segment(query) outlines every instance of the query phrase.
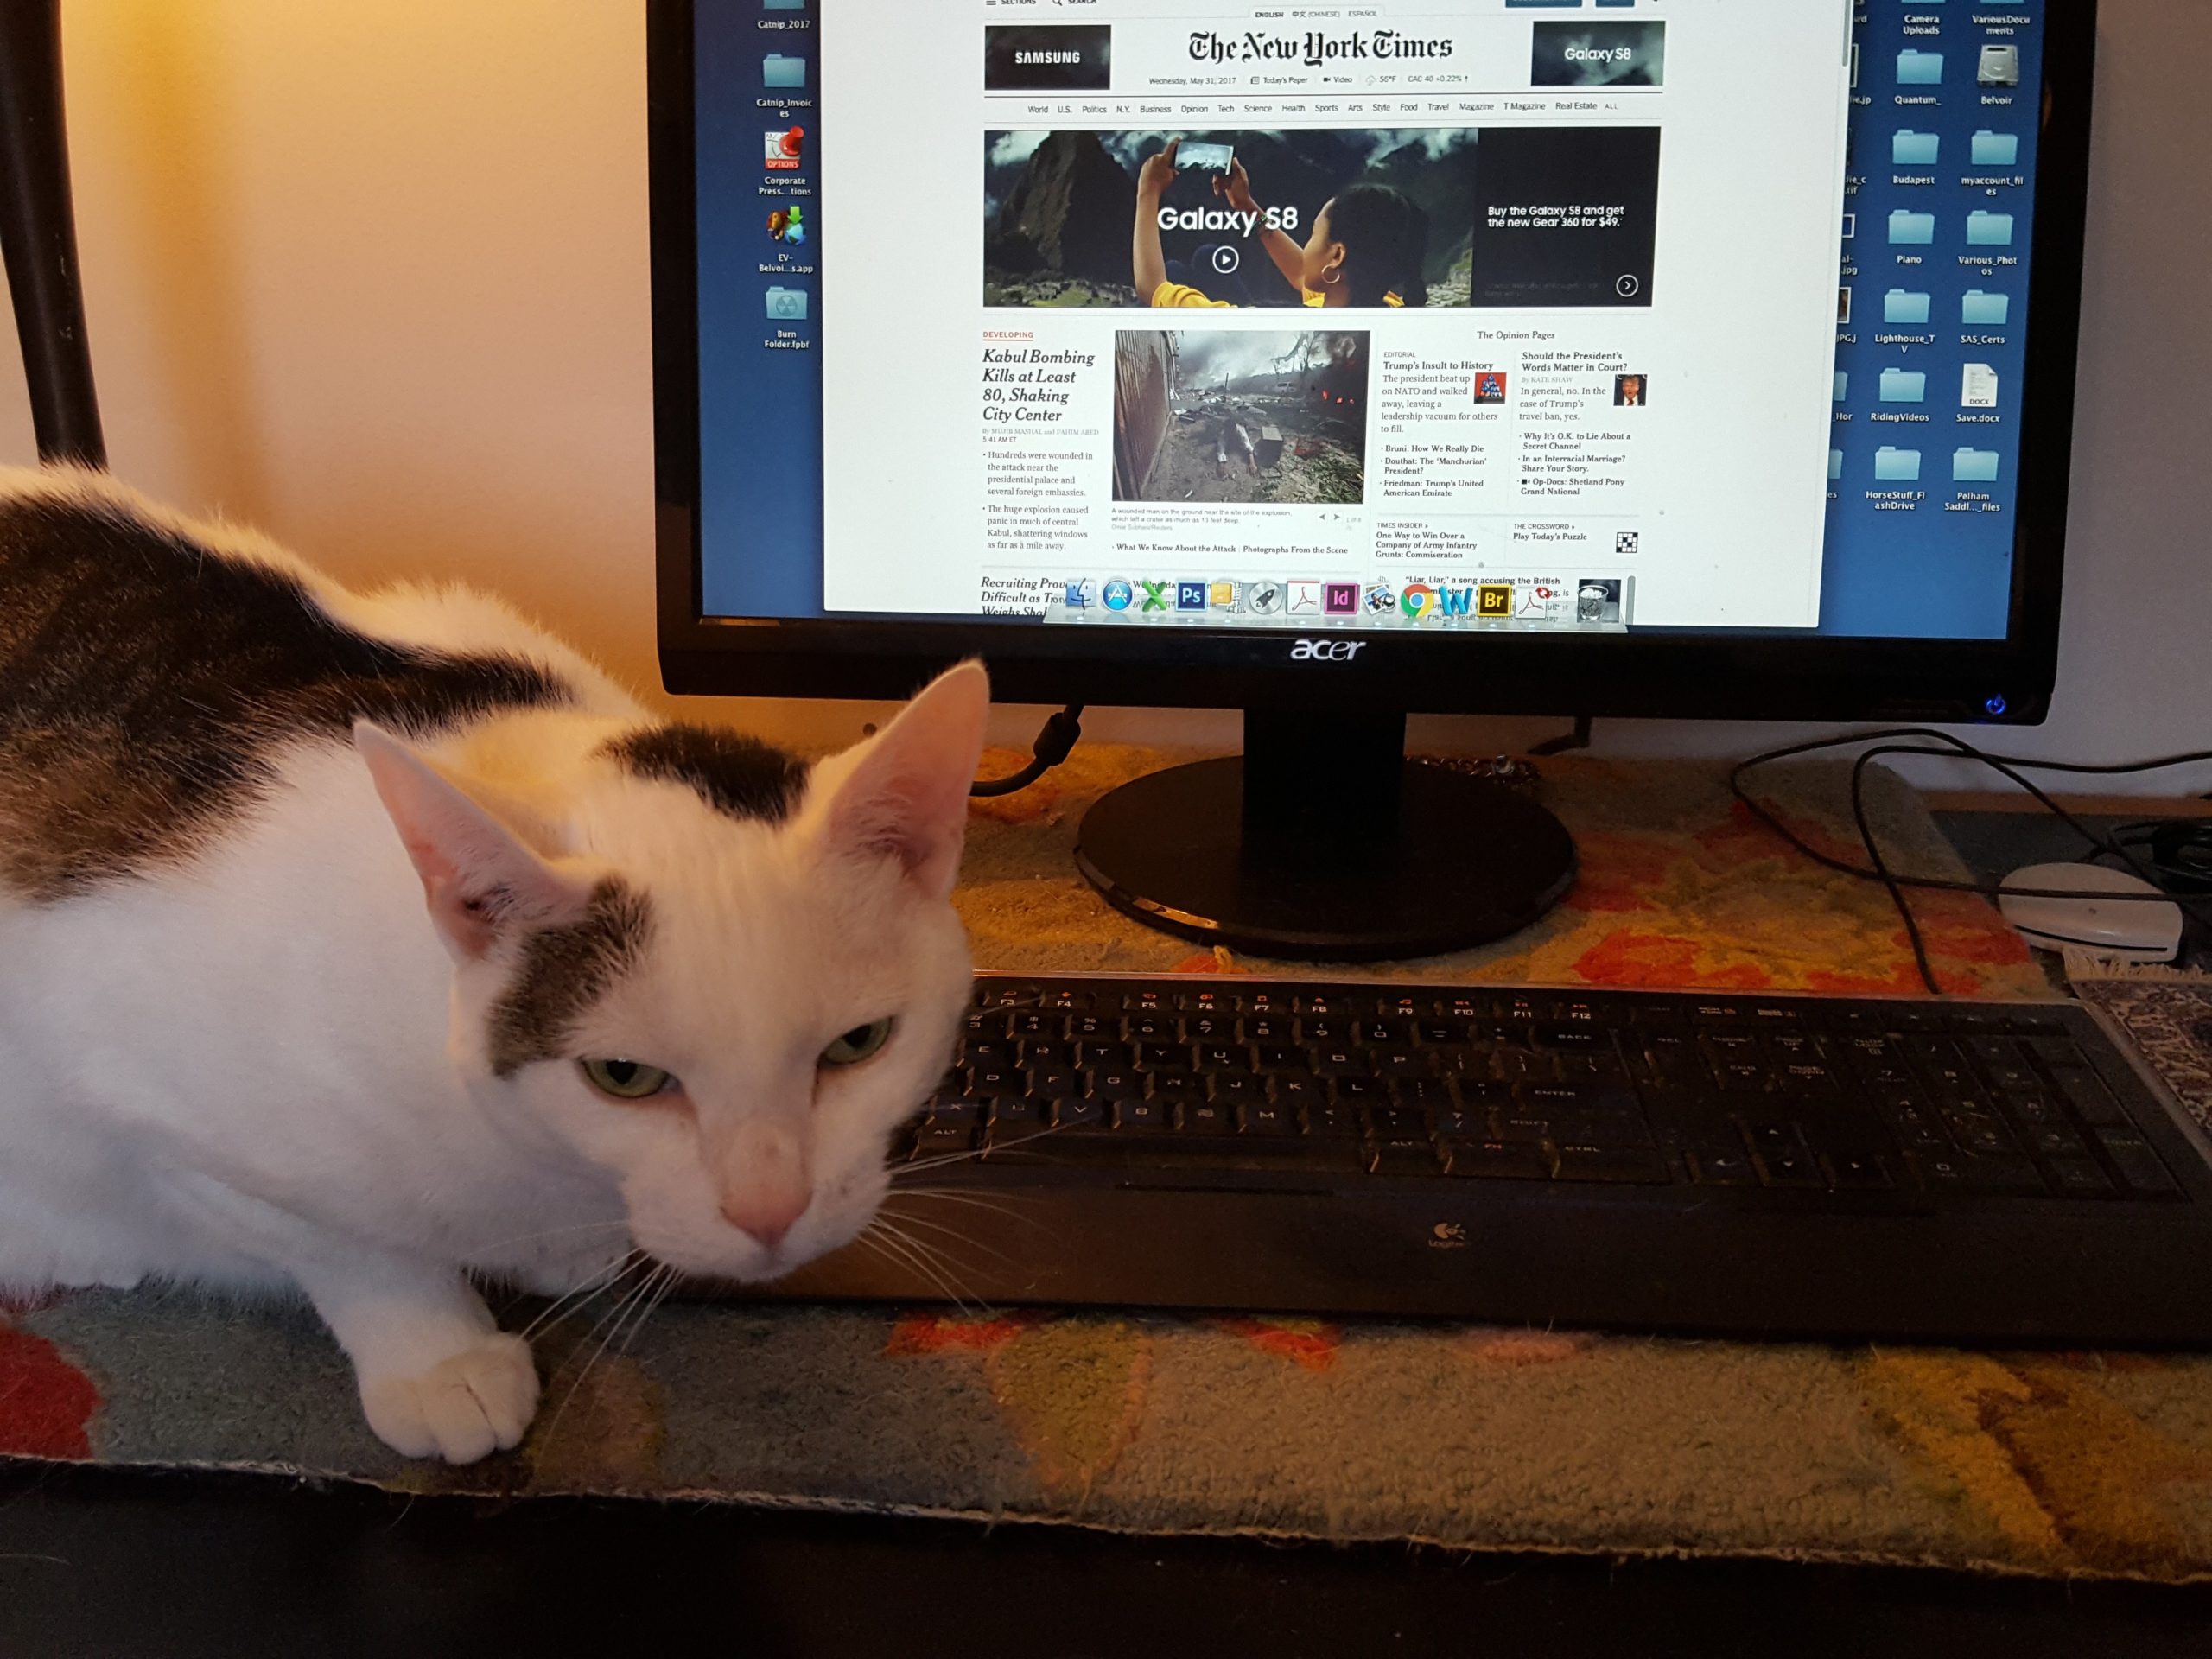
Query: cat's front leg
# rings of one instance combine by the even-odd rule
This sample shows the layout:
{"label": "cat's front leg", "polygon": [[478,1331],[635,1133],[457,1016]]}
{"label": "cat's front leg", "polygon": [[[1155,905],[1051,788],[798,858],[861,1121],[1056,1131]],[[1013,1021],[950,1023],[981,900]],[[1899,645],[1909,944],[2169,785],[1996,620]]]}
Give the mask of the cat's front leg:
{"label": "cat's front leg", "polygon": [[390,1255],[367,1253],[344,1262],[294,1269],[296,1277],[354,1365],[364,1414],[377,1436],[404,1455],[466,1464],[518,1444],[537,1412],[540,1384],[529,1347],[521,1338],[499,1332],[482,1300],[458,1272]]}

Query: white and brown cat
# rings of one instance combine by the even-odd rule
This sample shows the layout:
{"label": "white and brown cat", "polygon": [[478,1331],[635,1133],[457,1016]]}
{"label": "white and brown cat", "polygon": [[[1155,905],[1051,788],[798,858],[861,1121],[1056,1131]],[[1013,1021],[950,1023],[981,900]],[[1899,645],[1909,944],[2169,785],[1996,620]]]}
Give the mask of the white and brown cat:
{"label": "white and brown cat", "polygon": [[950,902],[988,696],[980,667],[953,669],[871,741],[815,766],[726,732],[658,722],[575,653],[483,595],[449,588],[352,594],[259,537],[168,515],[98,474],[0,472],[0,1289],[174,1282],[305,1292],[353,1361],[369,1424],[399,1452],[465,1462],[518,1443],[535,1414],[539,1382],[525,1342],[497,1329],[472,1277],[563,1292],[639,1251],[675,1270],[741,1281],[772,1277],[855,1238],[887,1192],[887,1142],[944,1070],[969,982],[966,942]]}

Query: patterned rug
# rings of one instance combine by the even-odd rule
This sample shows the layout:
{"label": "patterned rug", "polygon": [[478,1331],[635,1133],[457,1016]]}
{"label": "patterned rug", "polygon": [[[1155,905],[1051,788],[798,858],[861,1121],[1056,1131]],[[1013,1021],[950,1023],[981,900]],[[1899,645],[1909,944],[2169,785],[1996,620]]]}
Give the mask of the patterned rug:
{"label": "patterned rug", "polygon": [[[1920,1563],[1999,1572],[2178,1580],[2212,1577],[2212,1358],[1732,1344],[1495,1329],[1258,1320],[671,1305],[620,1351],[602,1352],[590,1311],[541,1340],[548,1404],[518,1452],[459,1471],[397,1459],[361,1425],[342,1358],[302,1309],[230,1306],[178,1294],[100,1293],[0,1313],[0,1456],[140,1465],[244,1468],[370,1482],[392,1490],[505,1496],[578,1492],[1058,1522],[1145,1532],[1428,1541],[1467,1548]],[[1586,874],[1567,906],[1521,940],[1394,973],[1458,980],[1863,991],[1915,988],[1903,934],[1880,887],[1821,872],[1732,808],[1715,769],[1572,761],[1546,767],[1546,797],[1580,836]],[[1076,818],[1095,792],[1160,757],[1097,747],[1036,790],[980,810],[963,904],[987,966],[1221,971],[1256,966],[1190,950],[1108,913],[1066,868]],[[1976,899],[1923,901],[1946,986],[1986,996],[2050,994],[2021,944]],[[1849,852],[1838,772],[1814,767],[1770,779],[1771,801],[1802,834]],[[1884,836],[1907,868],[1957,868],[1906,792],[1878,797]]]}

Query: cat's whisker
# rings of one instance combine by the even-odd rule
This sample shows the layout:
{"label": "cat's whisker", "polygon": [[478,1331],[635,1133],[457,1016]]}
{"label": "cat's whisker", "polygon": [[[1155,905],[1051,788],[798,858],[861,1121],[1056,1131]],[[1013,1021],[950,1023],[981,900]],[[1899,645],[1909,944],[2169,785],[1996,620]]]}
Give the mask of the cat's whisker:
{"label": "cat's whisker", "polygon": [[642,1257],[643,1252],[633,1249],[594,1272],[584,1281],[552,1302],[519,1334],[526,1340],[567,1320],[575,1310],[607,1289]]}
{"label": "cat's whisker", "polygon": [[922,1227],[958,1245],[982,1251],[1001,1261],[1011,1262],[1013,1258],[1005,1252],[974,1238],[945,1222],[901,1211],[894,1219],[904,1227]]}
{"label": "cat's whisker", "polygon": [[628,1228],[631,1224],[627,1216],[617,1219],[596,1221],[520,1234],[482,1243],[474,1246],[472,1253],[476,1255],[525,1243],[535,1243],[554,1237],[565,1237],[587,1233]]}
{"label": "cat's whisker", "polygon": [[[575,1375],[551,1421],[547,1426],[543,1436],[549,1443],[570,1404],[620,1328],[620,1321],[641,1294],[642,1287],[651,1283],[656,1274],[649,1274],[626,1287],[612,1309],[595,1324],[572,1351],[580,1351],[612,1323],[613,1327],[601,1340]],[[639,1250],[632,1266],[649,1259]]]}
{"label": "cat's whisker", "polygon": [[941,1256],[879,1216],[876,1225],[883,1230],[885,1242],[906,1254],[912,1267],[931,1281],[963,1315],[971,1312],[988,1314],[993,1311],[987,1303],[971,1302],[951,1281]]}

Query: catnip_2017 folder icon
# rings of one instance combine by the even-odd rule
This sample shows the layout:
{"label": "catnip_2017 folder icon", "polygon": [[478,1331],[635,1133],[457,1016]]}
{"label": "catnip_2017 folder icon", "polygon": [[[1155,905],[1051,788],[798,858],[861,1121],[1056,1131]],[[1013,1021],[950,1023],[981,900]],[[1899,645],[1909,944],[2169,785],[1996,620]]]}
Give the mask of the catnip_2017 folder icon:
{"label": "catnip_2017 folder icon", "polygon": [[1967,224],[1967,241],[1969,245],[1993,246],[2010,246],[2014,237],[2014,218],[2013,214],[1977,210],[1968,214]]}
{"label": "catnip_2017 folder icon", "polygon": [[1931,213],[1897,209],[1890,216],[1888,239],[1892,245],[1926,245],[1934,243],[1936,216]]}
{"label": "catnip_2017 folder icon", "polygon": [[1916,132],[1909,129],[1900,129],[1893,134],[1891,149],[1893,167],[1934,167],[1939,163],[1941,142],[1940,134]]}
{"label": "catnip_2017 folder icon", "polygon": [[1875,478],[1880,481],[1917,481],[1921,476],[1922,454],[1919,450],[1882,446],[1877,452],[1875,459]]}
{"label": "catnip_2017 folder icon", "polygon": [[1970,144],[1970,161],[1973,165],[1981,167],[2012,167],[2018,165],[2019,142],[2018,135],[1998,133],[1990,130],[1980,130],[1974,134]]}
{"label": "catnip_2017 folder icon", "polygon": [[1961,296],[1961,324],[1982,327],[2003,327],[2009,322],[2009,295],[1970,289]]}
{"label": "catnip_2017 folder icon", "polygon": [[1929,86],[1942,84],[1944,62],[1943,54],[1908,48],[1899,53],[1897,64],[1897,78],[1898,84],[1907,86]]}
{"label": "catnip_2017 folder icon", "polygon": [[1886,404],[1925,402],[1927,377],[1924,372],[1891,368],[1882,371],[1879,385],[1879,400]]}
{"label": "catnip_2017 folder icon", "polygon": [[1884,322],[1893,324],[1926,324],[1930,321],[1932,301],[1931,294],[1891,289],[1885,296]]}

